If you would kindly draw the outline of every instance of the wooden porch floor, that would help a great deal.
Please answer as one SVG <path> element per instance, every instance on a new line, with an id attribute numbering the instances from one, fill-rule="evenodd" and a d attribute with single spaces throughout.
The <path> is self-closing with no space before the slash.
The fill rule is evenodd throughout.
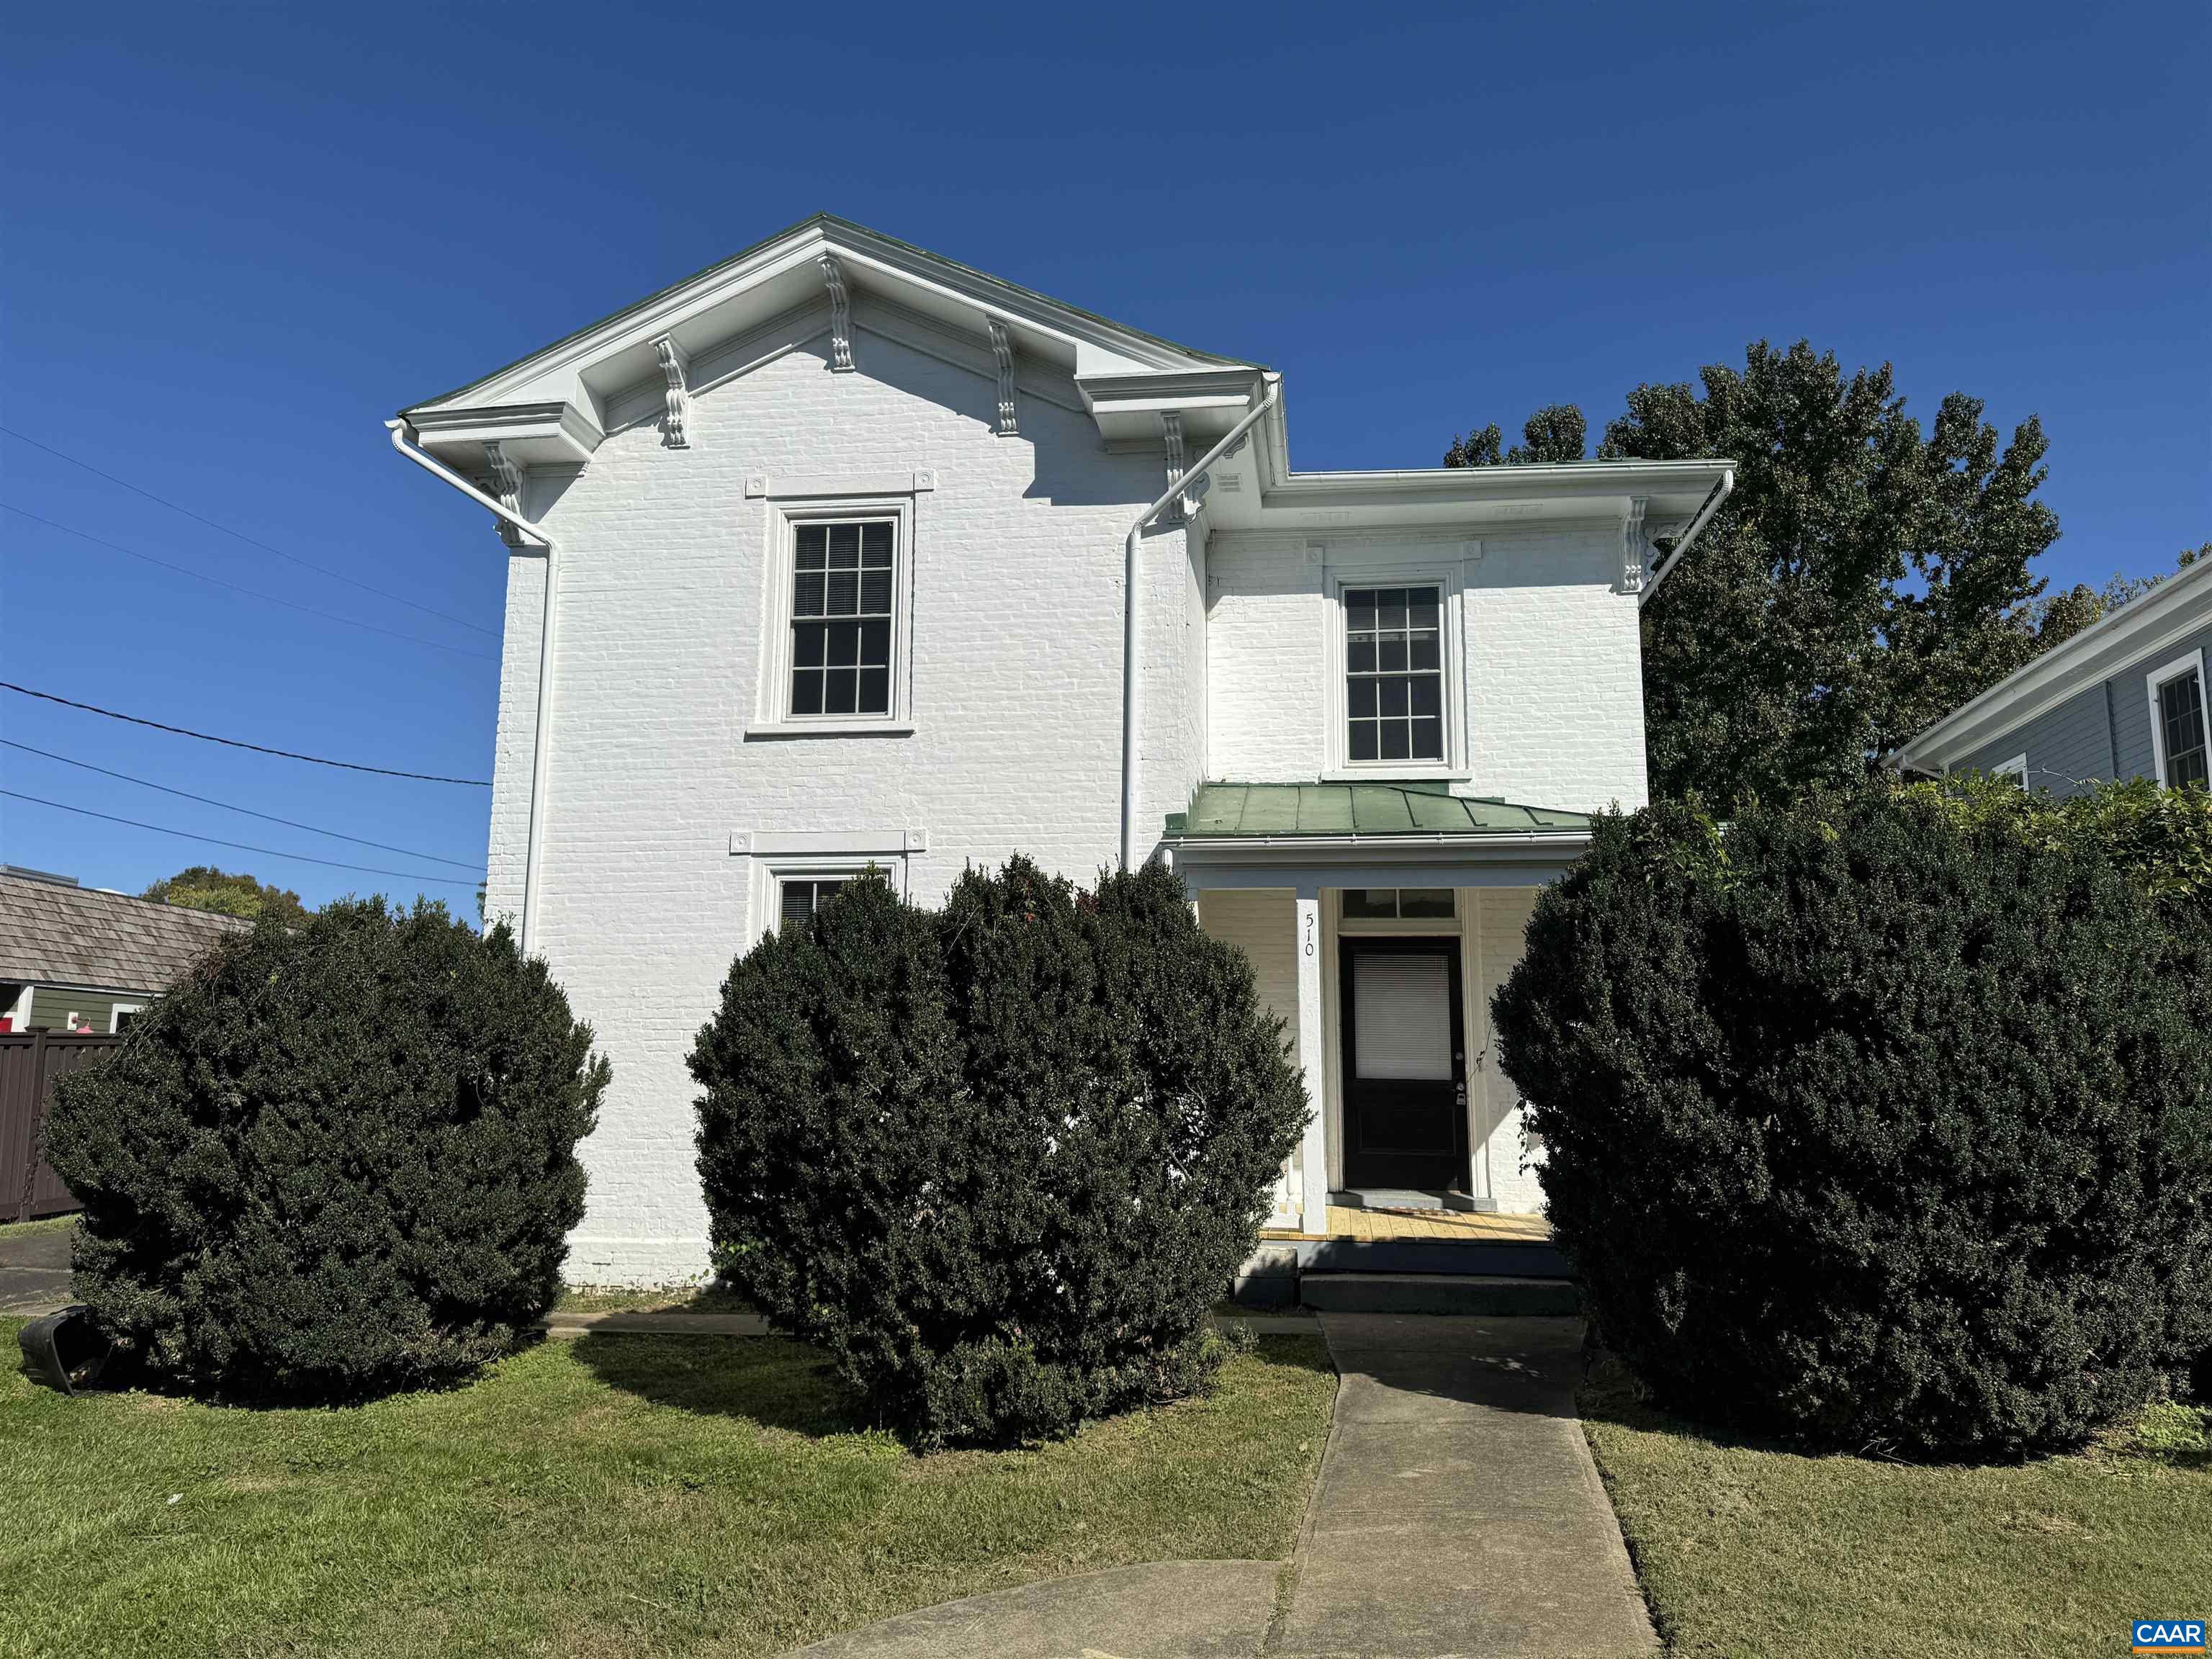
<path id="1" fill-rule="evenodd" d="M 1507 1215 L 1436 1209 L 1346 1207 L 1330 1204 L 1327 1209 L 1327 1231 L 1317 1234 L 1284 1229 L 1264 1229 L 1262 1237 L 1267 1240 L 1289 1241 L 1322 1237 L 1364 1241 L 1429 1239 L 1468 1242 L 1498 1240 L 1548 1243 L 1552 1233 L 1546 1218 L 1539 1215 Z"/>

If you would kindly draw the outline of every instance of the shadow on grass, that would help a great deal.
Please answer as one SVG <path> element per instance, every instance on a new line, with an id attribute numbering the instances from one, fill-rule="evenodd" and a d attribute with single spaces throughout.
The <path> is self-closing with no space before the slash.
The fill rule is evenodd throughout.
<path id="1" fill-rule="evenodd" d="M 815 1437 L 866 1431 L 875 1426 L 870 1413 L 818 1351 L 786 1338 L 635 1334 L 592 1331 L 573 1340 L 573 1351 L 579 1360 L 607 1386 L 663 1406 L 698 1414 L 731 1418 Z"/>

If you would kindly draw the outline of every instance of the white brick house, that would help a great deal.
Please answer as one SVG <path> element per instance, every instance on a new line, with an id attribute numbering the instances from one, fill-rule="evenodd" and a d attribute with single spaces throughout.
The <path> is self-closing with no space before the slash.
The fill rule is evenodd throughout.
<path id="1" fill-rule="evenodd" d="M 1488 1062 L 1487 996 L 1515 960 L 1534 890 L 1578 854 L 1591 811 L 1646 799 L 1637 605 L 1653 586 L 1652 538 L 1685 546 L 1729 486 L 1726 463 L 1612 464 L 1344 473 L 1292 471 L 1281 377 L 1137 332 L 842 221 L 817 217 L 392 422 L 392 443 L 500 514 L 510 566 L 489 856 L 489 912 L 513 916 L 597 1030 L 616 1073 L 586 1156 L 592 1184 L 568 1271 L 583 1281 L 672 1279 L 707 1265 L 686 1058 L 733 955 L 832 881 L 875 864 L 917 901 L 938 902 L 963 866 L 1024 853 L 1081 881 L 1118 858 L 1171 860 L 1210 930 L 1242 945 L 1293 1036 L 1316 1112 L 1278 1194 L 1279 1224 L 1317 1226 L 1330 1191 L 1419 1188 L 1465 1207 L 1537 1208 L 1512 1088 Z"/>

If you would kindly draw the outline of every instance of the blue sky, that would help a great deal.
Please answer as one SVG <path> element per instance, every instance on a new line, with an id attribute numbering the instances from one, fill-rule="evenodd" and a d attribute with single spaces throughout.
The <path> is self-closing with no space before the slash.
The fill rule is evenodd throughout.
<path id="1" fill-rule="evenodd" d="M 1354 8 L 1006 9 L 821 9 L 818 29 L 762 21 L 759 8 L 17 8 L 0 67 L 5 232 L 0 248 L 0 423 L 240 532 L 258 547 L 2 436 L 0 679 L 269 745 L 425 773 L 489 776 L 504 562 L 488 520 L 389 453 L 380 422 L 818 210 L 834 211 L 1139 326 L 1285 372 L 1299 467 L 1435 465 L 1455 432 L 1571 399 L 1600 427 L 1638 381 L 1684 380 L 1761 335 L 1894 366 L 1923 416 L 1952 389 L 1982 396 L 2002 428 L 2039 413 L 2052 441 L 2048 499 L 2065 528 L 2045 572 L 2058 582 L 2158 570 L 2212 532 L 2211 8 L 2172 5 L 1455 9 L 1375 22 Z M 482 862 L 488 792 L 341 772 L 203 744 L 0 692 L 0 737 L 198 794 L 410 849 L 381 853 L 0 748 L 1 787 L 124 817 L 338 861 L 454 878 L 446 887 L 222 849 L 0 798 L 0 858 L 132 890 L 192 862 L 249 869 L 319 901 L 349 891 L 430 892 L 472 911 L 471 875 L 412 854 Z M 21 516 L 24 513 L 361 625 L 353 627 L 167 571 Z M 289 562 L 276 548 L 424 610 Z"/>

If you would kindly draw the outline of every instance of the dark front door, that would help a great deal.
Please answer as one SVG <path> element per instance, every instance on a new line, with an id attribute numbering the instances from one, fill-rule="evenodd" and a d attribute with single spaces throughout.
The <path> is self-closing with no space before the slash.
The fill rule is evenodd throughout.
<path id="1" fill-rule="evenodd" d="M 1340 980 L 1342 1025 L 1345 1178 L 1351 1188 L 1388 1187 L 1442 1190 L 1464 1186 L 1466 1164 L 1463 1046 L 1459 943 L 1456 939 L 1345 939 L 1341 945 Z"/>

